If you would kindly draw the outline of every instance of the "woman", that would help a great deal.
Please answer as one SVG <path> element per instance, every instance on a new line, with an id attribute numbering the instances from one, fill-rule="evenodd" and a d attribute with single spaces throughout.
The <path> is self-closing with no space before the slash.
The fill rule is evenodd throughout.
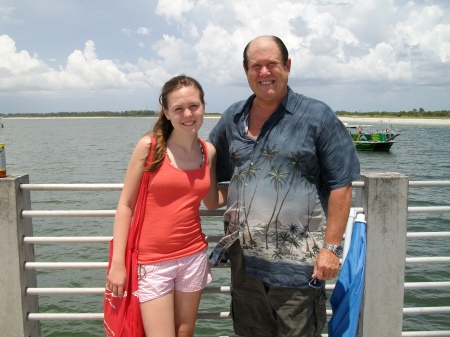
<path id="1" fill-rule="evenodd" d="M 129 227 L 136 202 L 141 180 L 144 170 L 151 171 L 144 219 L 139 244 L 139 298 L 142 318 L 146 337 L 160 336 L 169 337 L 193 336 L 195 324 L 202 288 L 212 280 L 206 251 L 207 242 L 200 225 L 199 207 L 202 199 L 209 209 L 224 206 L 225 194 L 218 190 L 215 172 L 216 153 L 213 145 L 205 142 L 198 137 L 198 132 L 203 122 L 205 107 L 204 92 L 200 84 L 194 79 L 183 74 L 171 79 L 164 85 L 160 96 L 161 112 L 154 126 L 152 136 L 146 135 L 138 143 L 129 162 L 114 222 L 114 248 L 110 271 L 107 277 L 107 287 L 116 296 L 122 297 L 126 281 L 125 260 L 125 251 Z M 154 147 L 152 160 L 148 168 L 144 167 L 152 142 Z"/>

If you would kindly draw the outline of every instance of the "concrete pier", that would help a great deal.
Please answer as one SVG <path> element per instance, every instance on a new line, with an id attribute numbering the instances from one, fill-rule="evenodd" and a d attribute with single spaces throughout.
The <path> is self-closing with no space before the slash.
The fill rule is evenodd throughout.
<path id="1" fill-rule="evenodd" d="M 408 203 L 408 177 L 397 173 L 373 173 L 362 175 L 365 187 L 357 192 L 356 198 L 358 203 L 363 207 L 367 223 L 367 235 L 366 268 L 362 311 L 360 316 L 358 336 L 370 337 L 375 336 L 388 336 L 393 337 L 402 336 L 404 293 L 404 285 L 406 246 Z"/>
<path id="2" fill-rule="evenodd" d="M 27 316 L 29 312 L 38 312 L 38 298 L 34 296 L 27 296 L 26 291 L 27 287 L 37 287 L 36 270 L 25 270 L 24 263 L 34 261 L 34 245 L 24 245 L 22 241 L 23 236 L 33 236 L 32 220 L 20 217 L 22 210 L 31 208 L 30 192 L 20 190 L 20 184 L 30 183 L 28 175 L 10 175 L 4 178 L 0 178 L 0 290 L 0 335 L 7 337 L 40 337 L 40 325 L 38 321 L 28 321 Z"/>

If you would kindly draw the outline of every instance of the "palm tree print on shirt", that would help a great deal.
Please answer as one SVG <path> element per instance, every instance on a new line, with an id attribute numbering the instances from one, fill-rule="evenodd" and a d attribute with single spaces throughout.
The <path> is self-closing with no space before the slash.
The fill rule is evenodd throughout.
<path id="1" fill-rule="evenodd" d="M 281 161 L 281 165 L 274 165 L 276 161 L 276 156 L 279 152 L 277 145 L 271 147 L 267 145 L 261 149 L 261 160 L 255 163 L 251 162 L 245 170 L 241 169 L 234 173 L 233 179 L 237 192 L 237 212 L 235 220 L 241 233 L 242 247 L 245 250 L 255 249 L 258 241 L 262 243 L 266 251 L 273 249 L 272 258 L 306 259 L 315 257 L 319 250 L 315 240 L 309 229 L 309 223 L 314 211 L 314 202 L 310 199 L 314 194 L 311 189 L 314 188 L 313 181 L 314 172 L 309 172 L 304 156 L 298 151 L 290 154 L 288 167 Z M 308 213 L 306 224 L 299 223 L 284 224 L 280 223 L 280 215 L 294 183 L 297 187 L 309 190 L 307 203 Z M 275 190 L 273 204 L 273 208 L 269 217 L 257 224 L 249 224 L 250 215 L 258 210 L 251 210 L 261 183 L 268 181 Z M 298 250 L 303 244 L 307 244 L 303 250 L 307 253 L 302 257 L 298 257 Z M 252 237 L 252 233 L 257 235 L 263 240 L 256 240 Z M 312 239 L 312 248 L 308 241 Z M 252 186 L 253 190 L 249 191 Z"/>

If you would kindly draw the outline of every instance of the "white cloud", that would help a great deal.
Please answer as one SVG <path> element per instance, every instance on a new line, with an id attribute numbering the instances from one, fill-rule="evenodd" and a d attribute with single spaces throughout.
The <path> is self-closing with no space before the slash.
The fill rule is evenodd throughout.
<path id="1" fill-rule="evenodd" d="M 69 57 L 67 63 L 67 67 L 63 73 L 66 78 L 76 79 L 77 87 L 95 89 L 102 89 L 118 87 L 126 87 L 130 84 L 125 75 L 112 60 L 99 60 L 96 55 L 94 42 L 90 40 L 86 42 L 84 51 L 75 50 Z"/>
<path id="2" fill-rule="evenodd" d="M 150 29 L 146 27 L 140 27 L 134 30 L 129 28 L 122 28 L 121 31 L 126 35 L 130 37 L 135 34 L 139 35 L 143 35 L 146 36 L 150 35 Z"/>
<path id="3" fill-rule="evenodd" d="M 0 6 L 0 15 L 2 18 L 9 17 L 14 10 L 14 7 L 10 6 L 11 7 L 4 6 Z"/>
<path id="4" fill-rule="evenodd" d="M 132 35 L 133 31 L 131 29 L 127 28 L 122 28 L 121 30 L 125 35 L 130 36 Z"/>
<path id="5" fill-rule="evenodd" d="M 150 34 L 150 30 L 146 27 L 141 27 L 137 29 L 136 33 L 140 35 L 148 35 Z"/>
<path id="6" fill-rule="evenodd" d="M 152 47 L 152 48 L 159 57 L 158 65 L 159 63 L 163 68 L 168 70 L 172 73 L 177 73 L 182 72 L 186 69 L 191 69 L 193 66 L 192 60 L 195 60 L 195 55 L 193 47 L 185 42 L 183 39 L 177 38 L 175 36 L 163 35 L 163 39 L 156 42 Z"/>
<path id="7" fill-rule="evenodd" d="M 192 1 L 180 0 L 159 0 L 157 6 L 156 10 L 156 14 L 164 16 L 168 21 L 174 20 L 178 21 L 182 19 L 184 14 L 188 12 L 194 8 L 194 4 Z"/>
<path id="8" fill-rule="evenodd" d="M 48 16 L 44 15 L 37 21 L 39 13 L 24 15 L 26 1 L 18 0 L 18 6 L 0 7 L 0 19 L 9 34 L 0 36 L 0 94 L 41 91 L 71 94 L 75 90 L 116 92 L 119 96 L 125 90 L 151 90 L 158 88 L 171 76 L 184 73 L 194 76 L 210 91 L 228 92 L 235 88 L 248 88 L 242 66 L 242 51 L 250 39 L 262 34 L 277 35 L 287 44 L 293 64 L 290 79 L 292 85 L 333 87 L 358 86 L 369 86 L 386 93 L 398 88 L 423 90 L 424 86 L 448 86 L 450 81 L 450 15 L 448 3 L 440 0 L 414 1 L 405 2 L 396 0 L 229 0 L 221 2 L 214 0 L 161 0 L 147 3 L 132 15 L 124 15 L 123 10 L 130 7 L 112 2 L 110 22 L 95 15 L 96 29 L 84 24 L 67 32 L 64 24 L 56 35 L 53 26 L 44 31 L 39 31 L 45 24 Z M 65 34 L 69 36 L 59 54 L 55 55 L 58 45 L 47 43 Z M 66 0 L 77 10 L 78 15 L 87 15 L 82 4 L 73 0 Z M 33 34 L 46 37 L 38 43 L 29 37 Z M 121 17 L 120 21 L 112 19 L 115 12 Z M 355 97 L 349 92 L 348 101 Z"/>
<path id="9" fill-rule="evenodd" d="M 27 51 L 21 51 L 17 52 L 16 48 L 15 41 L 7 35 L 0 35 L 0 70 L 4 75 L 4 77 L 15 76 L 28 73 L 35 73 L 41 71 L 46 68 L 45 64 L 39 60 L 35 57 L 31 57 Z"/>
<path id="10" fill-rule="evenodd" d="M 14 19 L 12 16 L 15 9 L 13 6 L 0 6 L 0 22 L 2 22 L 4 24 L 19 23 L 20 21 L 21 20 Z"/>
<path id="11" fill-rule="evenodd" d="M 417 52 L 417 49 L 424 56 L 429 57 L 432 61 L 438 59 L 444 63 L 450 63 L 450 23 L 444 19 L 444 11 L 437 6 L 428 6 L 419 11 L 412 11 L 406 21 L 398 23 L 395 28 L 396 38 L 402 48 L 406 48 L 411 51 Z"/>
<path id="12" fill-rule="evenodd" d="M 99 60 L 96 54 L 94 41 L 86 41 L 85 47 L 83 51 L 77 50 L 73 51 L 69 56 L 67 60 L 67 65 L 56 70 L 50 67 L 36 58 L 31 56 L 25 51 L 21 51 L 17 52 L 14 41 L 8 35 L 4 35 L 0 37 L 0 70 L 2 74 L 1 88 L 6 90 L 25 91 L 35 90 L 40 91 L 57 91 L 69 89 L 74 90 L 105 90 L 113 88 L 126 88 L 130 86 L 130 82 L 125 73 L 112 60 Z"/>
<path id="13" fill-rule="evenodd" d="M 221 27 L 209 25 L 203 30 L 203 35 L 195 47 L 197 53 L 198 67 L 197 72 L 205 74 L 205 77 L 220 84 L 224 84 L 231 83 L 236 80 L 235 77 L 243 73 L 242 66 L 242 52 L 239 50 L 242 49 L 242 45 L 238 45 L 236 36 L 227 31 Z"/>

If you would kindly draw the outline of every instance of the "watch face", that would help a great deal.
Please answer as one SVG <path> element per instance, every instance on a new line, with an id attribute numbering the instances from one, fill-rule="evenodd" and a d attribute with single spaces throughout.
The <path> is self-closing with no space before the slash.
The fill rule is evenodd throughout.
<path id="1" fill-rule="evenodd" d="M 324 247 L 330 250 L 334 253 L 339 256 L 342 254 L 343 250 L 342 246 L 337 245 L 333 245 L 325 244 Z"/>

